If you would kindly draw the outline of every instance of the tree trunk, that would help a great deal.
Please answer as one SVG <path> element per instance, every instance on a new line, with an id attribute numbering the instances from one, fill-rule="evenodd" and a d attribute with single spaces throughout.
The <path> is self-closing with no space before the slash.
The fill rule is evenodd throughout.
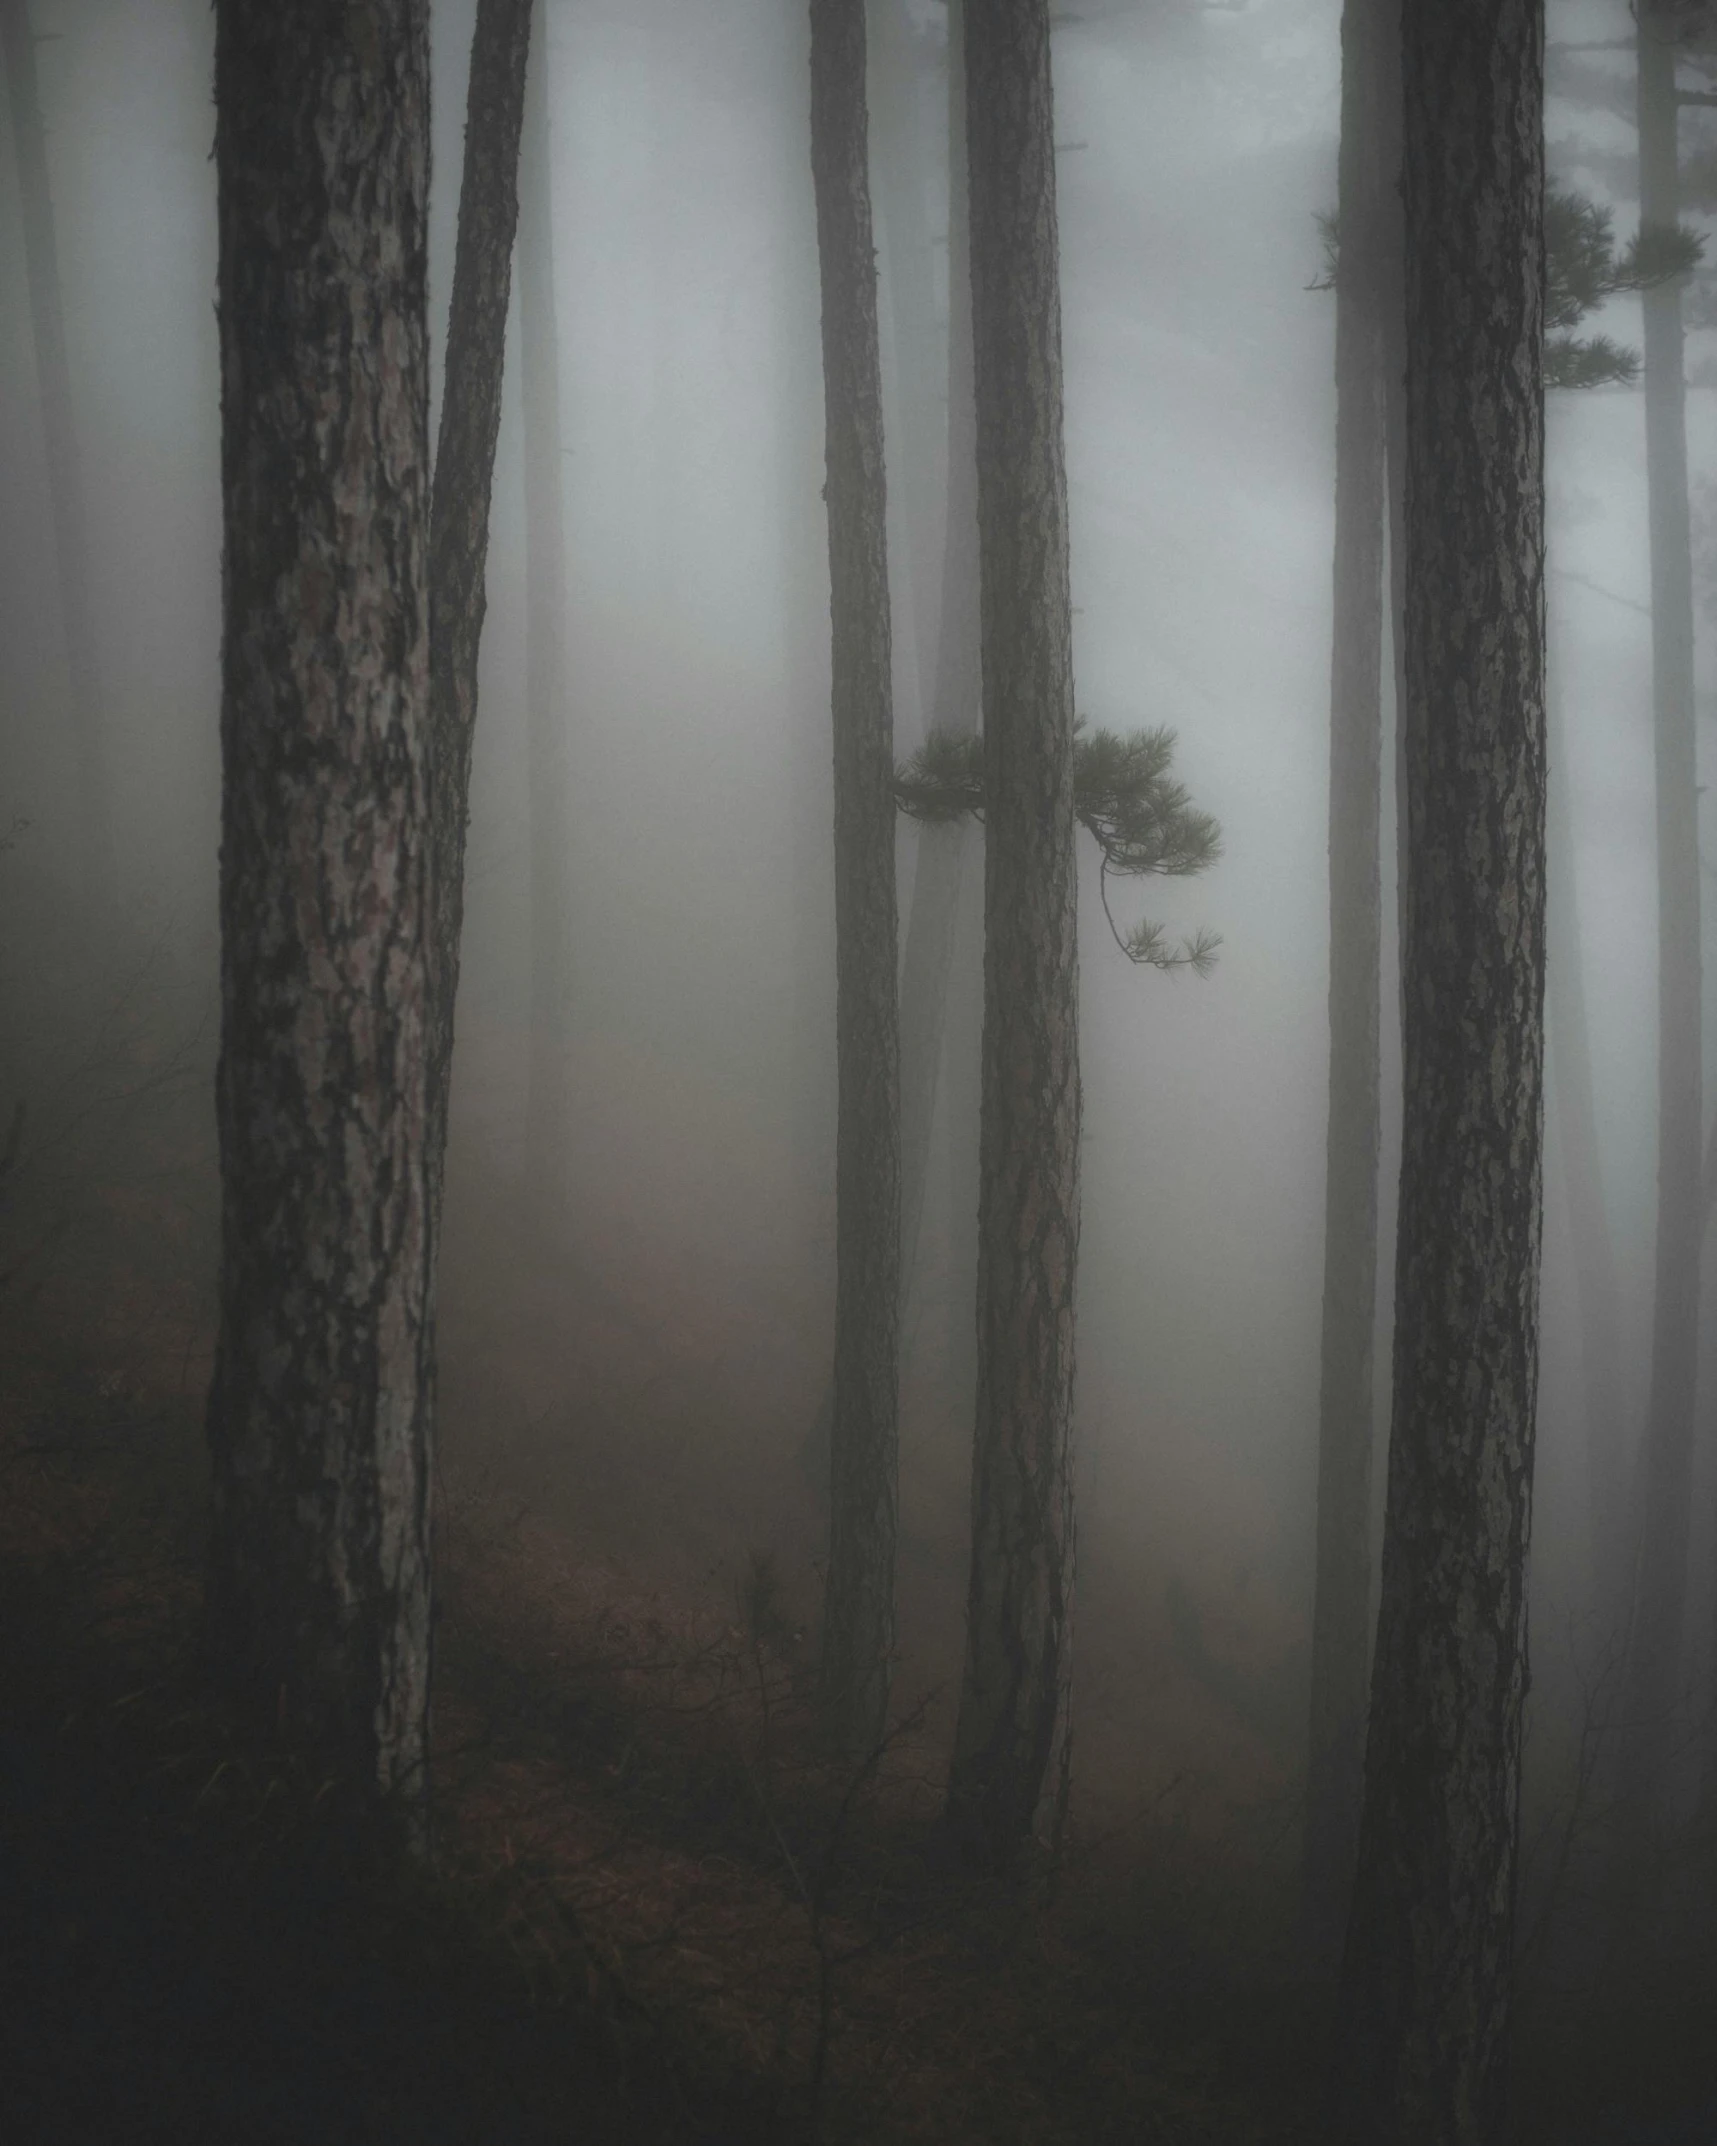
<path id="1" fill-rule="evenodd" d="M 110 911 L 114 894 L 114 828 L 95 661 L 96 638 L 81 475 L 75 430 L 51 192 L 27 0 L 0 0 L 0 26 L 7 74 L 28 287 L 45 443 L 49 496 L 71 696 L 71 721 L 82 825 L 85 889 L 98 919 Z"/>
<path id="2" fill-rule="evenodd" d="M 519 275 L 522 411 L 525 441 L 527 750 L 530 781 L 530 994 L 525 1156 L 545 1221 L 560 1221 L 570 1132 L 571 960 L 570 802 L 565 545 L 549 98 L 550 47 L 546 33 L 538 37 L 528 68 L 519 221 Z"/>
<path id="3" fill-rule="evenodd" d="M 1409 878 L 1403 963 L 1404 1107 L 1390 1451 L 1381 1593 L 1355 1898 L 1342 1974 L 1336 2129 L 1353 2146 L 1488 2146 L 1502 2136 L 1515 1893 L 1528 1537 L 1537 1354 L 1544 925 L 1544 718 L 1542 284 L 1542 12 L 1537 0 L 1446 0 L 1402 15 L 1407 381 L 1405 733 Z"/>
<path id="4" fill-rule="evenodd" d="M 1337 1954 L 1351 1884 L 1361 1801 L 1371 1610 L 1371 1475 L 1374 1438 L 1380 1082 L 1380 788 L 1382 767 L 1388 335 L 1385 310 L 1398 285 L 1386 259 L 1400 248 L 1396 188 L 1399 24 L 1373 0 L 1348 0 L 1344 9 L 1336 346 L 1336 492 L 1329 811 L 1330 1033 L 1316 1562 L 1302 1927 L 1307 1948 L 1320 1961 Z"/>
<path id="5" fill-rule="evenodd" d="M 430 552 L 430 740 L 436 857 L 431 1159 L 438 1215 L 445 1154 L 463 913 L 463 878 L 494 463 L 500 416 L 512 254 L 518 210 L 517 186 L 532 0 L 478 0 L 471 54 L 463 170 L 438 443 L 433 479 Z"/>
<path id="6" fill-rule="evenodd" d="M 974 407 L 968 188 L 966 178 L 963 0 L 949 0 L 949 293 L 946 502 L 935 674 L 929 728 L 969 736 L 977 727 L 980 692 L 976 431 Z M 919 1256 L 938 1085 L 947 1045 L 950 985 L 970 834 L 963 821 L 943 827 L 920 827 L 901 981 L 901 1114 L 903 1286 L 910 1291 Z M 975 1213 L 956 1209 L 951 1222 L 956 1247 L 975 1229 Z M 954 1315 L 970 1326 L 970 1301 L 956 1281 Z M 969 1262 L 951 1256 L 952 1273 L 969 1272 Z"/>
<path id="7" fill-rule="evenodd" d="M 832 639 L 838 1097 L 837 1148 L 837 1293 L 831 1463 L 831 1525 L 822 1656 L 822 1699 L 829 1728 L 849 1752 L 873 1749 L 884 1731 L 893 1652 L 898 1470 L 898 1311 L 900 1262 L 897 969 L 890 624 L 877 293 L 869 195 L 864 0 L 811 0 L 811 145 L 821 274 Z"/>
<path id="8" fill-rule="evenodd" d="M 990 1863 L 1010 1862 L 1045 1821 L 1058 1824 L 1066 1793 L 1074 1534 L 1072 1452 L 1075 1276 L 1079 1225 L 1079 1087 L 1071 634 L 1048 0 L 993 0 L 966 21 L 985 766 L 985 986 L 979 1211 L 978 1378 L 967 1643 L 949 1794 L 949 1819 L 968 1848 Z"/>
<path id="9" fill-rule="evenodd" d="M 207 1640 L 225 1678 L 300 1741 L 318 1747 L 359 1793 L 389 1797 L 410 1817 L 425 1791 L 429 1648 L 429 1468 L 434 1217 L 428 1151 L 433 905 L 428 751 L 426 206 L 429 169 L 428 10 L 424 0 L 379 0 L 356 18 L 322 0 L 220 0 L 216 51 L 225 540 L 223 668 L 222 1037 L 217 1090 L 223 1193 L 219 1344 L 208 1420 L 215 1475 Z"/>
<path id="10" fill-rule="evenodd" d="M 1648 1412 L 1639 1465 L 1637 1562 L 1623 1711 L 1628 1735 L 1617 1786 L 1627 1866 L 1662 1797 L 1678 1685 L 1686 1595 L 1698 1342 L 1701 1142 L 1700 907 L 1695 743 L 1693 621 L 1680 285 L 1666 282 L 1642 295 L 1643 365 L 1652 611 L 1652 656 L 1659 897 L 1658 1188 L 1653 1336 Z M 1672 227 L 1679 214 L 1675 68 L 1676 8 L 1646 0 L 1637 22 L 1641 229 Z"/>
<path id="11" fill-rule="evenodd" d="M 881 325 L 885 359 L 885 424 L 895 442 L 890 490 L 890 550 L 894 565 L 894 640 L 907 690 L 906 703 L 896 708 L 896 731 L 924 733 L 931 721 L 938 632 L 940 542 L 945 492 L 944 340 L 935 298 L 935 256 L 930 217 L 931 173 L 927 151 L 921 53 L 925 38 L 914 26 L 909 0 L 870 0 L 872 189 L 887 305 Z"/>
<path id="12" fill-rule="evenodd" d="M 1625 1639 L 1632 1551 L 1628 1527 L 1629 1500 L 1622 1444 L 1624 1409 L 1619 1368 L 1622 1360 L 1619 1287 L 1604 1191 L 1590 1052 L 1571 797 L 1563 729 L 1552 692 L 1547 807 L 1547 1006 L 1550 1117 L 1554 1120 L 1567 1194 L 1580 1329 L 1580 1355 L 1586 1430 L 1590 1581 L 1601 1646 L 1619 1648 Z"/>

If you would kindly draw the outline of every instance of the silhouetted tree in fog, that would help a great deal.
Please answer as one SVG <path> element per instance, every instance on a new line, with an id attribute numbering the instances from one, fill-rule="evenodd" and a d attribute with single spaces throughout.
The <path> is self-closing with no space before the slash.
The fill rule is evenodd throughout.
<path id="1" fill-rule="evenodd" d="M 549 99 L 550 45 L 545 31 L 537 37 L 528 68 L 519 225 L 519 301 L 523 430 L 525 435 L 527 756 L 529 772 L 530 937 L 529 1046 L 525 1150 L 527 1172 L 543 1196 L 544 1218 L 557 1218 L 564 1188 L 569 1116 L 571 894 L 566 585 L 559 358 L 554 251 L 552 128 Z"/>
<path id="2" fill-rule="evenodd" d="M 945 736 L 972 736 L 977 732 L 980 700 L 977 500 L 968 199 L 965 130 L 964 0 L 949 0 L 948 13 L 948 318 L 946 364 L 946 494 L 934 664 L 929 679 L 927 729 Z M 910 1291 L 919 1255 L 939 1078 L 949 1047 L 950 1005 L 966 1002 L 951 988 L 969 840 L 963 822 L 925 827 L 919 836 L 901 979 L 901 1116 L 904 1285 Z M 970 1270 L 961 1253 L 973 1221 L 957 1200 L 952 1222 L 953 1318 L 969 1324 L 972 1305 L 958 1278 Z M 954 1114 L 950 1111 L 950 1138 L 960 1150 Z M 956 1161 L 956 1186 L 964 1179 Z"/>
<path id="3" fill-rule="evenodd" d="M 1404 1088 L 1392 1422 L 1382 1579 L 1355 1895 L 1344 1960 L 1337 2039 L 1337 2131 L 1352 2146 L 1476 2146 L 1502 2137 L 1514 1917 L 1522 1711 L 1526 1686 L 1526 1575 L 1536 1387 L 1544 922 L 1543 263 L 1542 10 L 1537 0 L 1443 0 L 1404 11 L 1402 41 L 1407 374 L 1404 705 L 1408 879 L 1403 947 Z"/>
<path id="4" fill-rule="evenodd" d="M 811 156 L 817 212 L 826 421 L 826 484 L 831 584 L 838 1092 L 835 1370 L 831 1443 L 831 1525 L 822 1644 L 822 1698 L 828 1725 L 842 1744 L 862 1753 L 883 1734 L 892 1663 L 898 1484 L 898 1352 L 900 1256 L 897 970 L 890 622 L 877 295 L 869 193 L 864 0 L 811 0 Z"/>
<path id="5" fill-rule="evenodd" d="M 1079 1229 L 1079 1127 L 1073 697 L 1052 94 L 1048 0 L 997 0 L 972 12 L 965 26 L 981 597 L 985 791 L 985 992 L 980 1147 L 977 1410 L 966 1650 L 949 1792 L 949 1819 L 970 1850 L 993 1862 L 1010 1861 L 1044 1820 L 1057 1819 L 1066 1789 L 1074 1535 L 1072 1437 L 1075 1275 Z"/>
<path id="6" fill-rule="evenodd" d="M 1371 1466 L 1374 1438 L 1379 1150 L 1381 1134 L 1380 981 L 1382 930 L 1380 855 L 1389 386 L 1393 312 L 1400 304 L 1399 116 L 1399 10 L 1396 0 L 1346 0 L 1342 18 L 1342 96 L 1337 219 L 1341 247 L 1336 275 L 1336 477 L 1329 804 L 1329 1054 L 1316 1552 L 1303 1897 L 1305 1941 L 1319 1956 L 1334 1954 L 1346 1909 L 1359 1823 L 1371 1630 Z"/>
<path id="7" fill-rule="evenodd" d="M 415 1809 L 424 1786 L 429 1662 L 429 1462 L 434 1221 L 429 1154 L 433 903 L 428 739 L 426 203 L 429 171 L 428 10 L 424 0 L 382 0 L 359 12 L 329 0 L 219 0 L 216 45 L 224 559 L 221 1037 L 217 1093 L 222 1179 L 220 1330 L 208 1419 L 215 1487 L 206 1641 L 225 1678 L 297 1740 L 321 1748 L 353 1787 Z"/>
<path id="8" fill-rule="evenodd" d="M 1679 1677 L 1686 1600 L 1698 1353 L 1699 1278 L 1703 1235 L 1700 890 L 1697 811 L 1693 620 L 1681 287 L 1665 280 L 1643 294 L 1644 391 L 1650 558 L 1658 883 L 1658 1171 L 1653 1334 L 1648 1410 L 1639 1465 L 1637 1563 L 1623 1698 L 1625 1737 L 1618 1788 L 1624 1843 L 1621 1889 L 1638 1892 L 1637 1850 L 1661 1799 Z M 1676 58 L 1679 39 L 1706 22 L 1707 11 L 1676 0 L 1641 0 L 1636 17 L 1641 235 L 1674 232 L 1679 218 Z"/>
<path id="9" fill-rule="evenodd" d="M 494 461 L 500 416 L 513 242 L 517 220 L 519 155 L 533 0 L 478 0 L 471 52 L 463 169 L 432 500 L 429 566 L 430 738 L 435 852 L 435 978 L 431 1158 L 439 1202 L 446 1136 L 463 913 L 463 880 Z"/>
<path id="10" fill-rule="evenodd" d="M 27 0 L 0 0 L 0 26 L 6 67 L 33 338 L 43 422 L 48 485 L 70 692 L 70 716 L 82 824 L 79 830 L 84 888 L 99 914 L 113 900 L 114 826 L 95 657 L 96 634 L 82 480 L 73 416 L 58 257 L 43 124 Z"/>

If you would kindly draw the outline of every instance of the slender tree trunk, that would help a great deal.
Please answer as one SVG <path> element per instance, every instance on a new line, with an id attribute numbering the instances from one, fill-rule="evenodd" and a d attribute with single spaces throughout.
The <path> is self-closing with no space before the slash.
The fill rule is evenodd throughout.
<path id="1" fill-rule="evenodd" d="M 1347 0 L 1343 15 L 1342 132 L 1338 187 L 1340 250 L 1336 289 L 1336 493 L 1329 814 L 1330 1034 L 1316 1563 L 1303 1902 L 1303 1933 L 1312 1956 L 1325 1961 L 1337 1953 L 1351 1883 L 1361 1800 L 1371 1617 L 1371 1470 L 1374 1439 L 1378 1181 L 1380 1134 L 1380 790 L 1382 766 L 1388 335 L 1384 312 L 1396 284 L 1383 257 L 1399 247 L 1392 109 L 1398 96 L 1397 21 L 1373 0 Z"/>
<path id="2" fill-rule="evenodd" d="M 528 67 L 518 236 L 522 410 L 525 437 L 527 750 L 530 784 L 530 1008 L 525 1155 L 546 1221 L 559 1222 L 570 1131 L 571 961 L 570 800 L 565 542 L 552 181 L 552 134 L 549 104 L 550 48 L 546 33 L 538 36 Z"/>
<path id="3" fill-rule="evenodd" d="M 914 27 L 909 0 L 870 0 L 872 188 L 888 304 L 882 334 L 896 392 L 885 400 L 885 418 L 895 443 L 890 491 L 890 547 L 894 565 L 896 656 L 904 652 L 907 705 L 896 709 L 896 733 L 930 727 L 938 634 L 940 539 L 945 491 L 944 340 L 935 300 L 935 260 L 930 218 L 931 183 L 921 82 L 923 34 Z"/>
<path id="4" fill-rule="evenodd" d="M 463 913 L 463 878 L 493 476 L 500 412 L 532 0 L 478 0 L 471 54 L 463 170 L 438 443 L 433 479 L 430 556 L 430 742 L 436 855 L 431 1157 L 438 1215 L 445 1155 Z"/>
<path id="5" fill-rule="evenodd" d="M 1564 732 L 1554 691 L 1550 701 L 1547 815 L 1547 1009 L 1550 1104 L 1567 1191 L 1580 1328 L 1580 1355 L 1586 1428 L 1590 1576 L 1601 1645 L 1620 1647 L 1625 1637 L 1631 1557 L 1628 1523 L 1629 1498 L 1621 1439 L 1624 1414 L 1619 1368 L 1622 1358 L 1619 1288 L 1603 1183 L 1592 1072 L 1570 789 Z"/>
<path id="6" fill-rule="evenodd" d="M 1544 926 L 1544 671 L 1542 298 L 1542 10 L 1537 0 L 1443 0 L 1402 14 L 1407 381 L 1406 736 L 1409 882 L 1403 964 L 1405 1100 L 1397 1268 L 1393 1414 L 1380 1606 L 1356 1887 L 1342 1976 L 1335 2132 L 1356 2146 L 1489 2146 L 1502 2137 L 1516 1873 L 1528 1538 L 1537 1355 Z"/>
<path id="7" fill-rule="evenodd" d="M 898 1472 L 898 1312 L 900 1263 L 897 968 L 890 628 L 880 366 L 869 188 L 864 0 L 811 0 L 811 144 L 821 272 L 832 637 L 838 1084 L 836 1337 L 831 1462 L 831 1526 L 822 1657 L 823 1701 L 829 1726 L 844 1747 L 861 1753 L 875 1746 L 884 1731 L 893 1651 Z"/>
<path id="8" fill-rule="evenodd" d="M 45 442 L 50 505 L 71 696 L 70 711 L 81 814 L 85 888 L 98 917 L 110 911 L 114 894 L 114 826 L 95 659 L 96 633 L 80 464 L 74 423 L 57 248 L 43 124 L 27 0 L 0 0 L 0 25 L 8 83 L 28 287 Z"/>
<path id="9" fill-rule="evenodd" d="M 979 1216 L 978 1386 L 966 1655 L 949 1792 L 949 1818 L 968 1848 L 994 1864 L 1010 1861 L 1044 1822 L 1058 1823 L 1066 1795 L 1074 1537 L 1072 1440 L 1080 1121 L 1073 773 L 1073 698 L 1052 97 L 1048 0 L 995 0 L 968 17 L 966 55 L 981 586 L 985 775 L 985 987 Z"/>
<path id="10" fill-rule="evenodd" d="M 1694 700 L 1694 652 L 1681 295 L 1673 282 L 1643 293 L 1644 391 L 1652 598 L 1652 652 L 1659 898 L 1658 1181 L 1654 1315 L 1649 1402 L 1639 1467 L 1637 1560 L 1624 1706 L 1627 1738 L 1618 1786 L 1626 1865 L 1632 1866 L 1640 1834 L 1649 1829 L 1663 1790 L 1680 1669 L 1686 1594 L 1698 1344 L 1701 1134 L 1700 910 Z M 1660 0 L 1643 0 L 1638 12 L 1638 98 L 1642 229 L 1674 226 L 1679 214 L 1675 64 L 1678 10 Z"/>
<path id="11" fill-rule="evenodd" d="M 935 673 L 930 728 L 964 737 L 977 729 L 980 694 L 978 523 L 968 192 L 966 183 L 964 17 L 962 0 L 949 0 L 950 125 L 949 312 L 947 367 L 947 489 Z M 920 827 L 901 983 L 901 1122 L 903 1286 L 910 1291 L 920 1249 L 938 1084 L 946 1053 L 950 987 L 969 837 L 963 821 L 946 827 Z M 956 1209 L 951 1222 L 957 1240 L 974 1228 L 973 1213 Z M 956 1286 L 955 1316 L 970 1325 L 970 1301 Z"/>
<path id="12" fill-rule="evenodd" d="M 223 670 L 222 1039 L 217 1095 L 223 1190 L 219 1344 L 209 1414 L 215 1490 L 206 1636 L 224 1677 L 300 1741 L 322 1748 L 355 1789 L 418 1808 L 425 1785 L 429 1650 L 429 1468 L 434 1217 L 429 1156 L 433 900 L 428 750 L 426 205 L 430 155 L 426 0 L 377 0 L 358 19 L 326 0 L 220 0 L 216 50 L 225 537 Z"/>

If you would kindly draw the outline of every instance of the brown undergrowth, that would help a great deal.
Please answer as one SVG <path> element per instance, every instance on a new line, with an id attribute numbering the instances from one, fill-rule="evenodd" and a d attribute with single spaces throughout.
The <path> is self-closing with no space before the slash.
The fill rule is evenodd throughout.
<path id="1" fill-rule="evenodd" d="M 891 2144 L 1315 2141 L 1328 2000 L 1296 1984 L 1254 1858 L 1189 1833 L 1169 1796 L 1145 1795 L 1120 1823 L 1075 1835 L 1059 1872 L 1011 1888 L 974 1878 L 947 1858 L 936 1822 L 949 1699 L 919 1695 L 879 1751 L 846 1762 L 818 1745 L 805 1606 L 765 1552 L 695 1580 L 597 1555 L 498 1475 L 451 1471 L 439 1485 L 434 1865 L 403 1880 L 355 1863 L 324 1780 L 241 1732 L 199 1689 L 195 1665 L 205 1466 L 194 1404 L 150 1399 L 115 1376 L 69 1379 L 14 1352 L 0 1396 L 0 2130 L 7 2140 L 489 2141 L 582 2140 Z M 1657 2135 L 1600 2121 L 1598 2101 L 1638 2100 L 1627 2068 L 1570 2039 L 1566 2013 L 1536 2029 L 1521 2096 L 1542 2146 Z M 1695 2047 L 1688 1992 L 1642 1993 L 1640 2029 Z"/>

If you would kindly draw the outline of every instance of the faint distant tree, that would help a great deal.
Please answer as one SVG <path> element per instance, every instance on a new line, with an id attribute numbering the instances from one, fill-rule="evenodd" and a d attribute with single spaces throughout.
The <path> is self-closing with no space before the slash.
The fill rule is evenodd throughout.
<path id="1" fill-rule="evenodd" d="M 71 698 L 70 714 L 82 823 L 80 831 L 85 887 L 98 913 L 109 908 L 113 896 L 114 828 L 95 655 L 96 631 L 81 469 L 74 423 L 60 276 L 44 131 L 27 0 L 0 0 L 0 28 L 7 76 L 31 318 L 45 442 L 49 498 Z"/>
<path id="2" fill-rule="evenodd" d="M 1536 0 L 1447 0 L 1402 12 L 1405 323 L 1411 359 L 1406 402 L 1405 739 L 1408 874 L 1402 961 L 1404 1104 L 1389 1481 L 1357 1874 L 1341 1980 L 1334 2130 L 1345 2145 L 1495 2146 L 1504 2118 L 1526 1653 L 1525 1602 L 1537 1355 L 1544 906 L 1543 283 L 1542 11 Z"/>
<path id="3" fill-rule="evenodd" d="M 831 1519 L 822 1644 L 822 1700 L 828 1727 L 849 1751 L 873 1750 L 884 1734 L 894 1641 L 894 1585 L 898 1498 L 899 1076 L 890 621 L 877 289 L 870 209 L 864 0 L 810 0 L 811 144 L 821 282 L 832 638 L 837 1054 L 837 1286 L 831 1453 Z"/>
<path id="4" fill-rule="evenodd" d="M 499 426 L 532 0 L 478 0 L 471 52 L 463 169 L 432 500 L 429 564 L 430 742 L 435 860 L 434 998 L 431 1156 L 438 1211 L 447 1126 L 463 913 L 463 882 L 473 737 L 477 711 L 479 649 L 486 607 L 485 581 L 493 471 Z"/>
<path id="5" fill-rule="evenodd" d="M 1637 1851 L 1661 1800 L 1679 1680 L 1685 1613 L 1697 1378 L 1699 1294 L 1703 1225 L 1700 1191 L 1702 1144 L 1701 969 L 1693 611 L 1681 285 L 1667 280 L 1647 289 L 1642 298 L 1658 878 L 1658 1171 L 1653 1330 L 1649 1398 L 1639 1466 L 1636 1572 L 1621 1706 L 1627 1730 L 1618 1785 L 1623 1854 L 1620 1891 L 1637 1896 Z M 1684 37 L 1709 29 L 1707 11 L 1676 0 L 1642 0 L 1636 11 L 1640 213 L 1642 234 L 1674 234 L 1679 218 L 1677 51 Z"/>
<path id="6" fill-rule="evenodd" d="M 948 9 L 948 316 L 946 354 L 946 479 L 935 654 L 926 709 L 927 735 L 976 736 L 980 709 L 979 555 L 966 112 L 964 0 L 951 0 Z M 901 1093 L 903 1284 L 910 1291 L 920 1251 L 937 1095 L 945 1059 L 964 1037 L 950 1034 L 951 1008 L 968 1002 L 954 987 L 954 965 L 969 844 L 963 822 L 925 826 L 919 835 L 901 978 Z M 951 1111 L 949 1137 L 955 1160 L 956 1195 L 952 1217 L 950 1318 L 969 1330 L 971 1318 L 969 1244 L 976 1189 L 962 1184 L 970 1156 Z M 956 1347 L 953 1361 L 970 1363 L 965 1347 Z"/>
<path id="7" fill-rule="evenodd" d="M 1391 353 L 1398 347 L 1392 315 L 1400 306 L 1399 13 L 1395 0 L 1346 0 L 1342 18 L 1342 91 L 1337 222 L 1341 241 L 1336 300 L 1336 470 L 1329 792 L 1329 1055 L 1316 1541 L 1307 1805 L 1302 1872 L 1302 1928 L 1309 1951 L 1324 1960 L 1338 1948 L 1356 1850 L 1361 1797 L 1371 1617 L 1371 1466 L 1374 1441 L 1379 1152 L 1381 1139 L 1380 974 L 1382 935 L 1380 848 Z"/>
<path id="8" fill-rule="evenodd" d="M 529 772 L 530 941 L 529 1044 L 525 1150 L 533 1177 L 543 1188 L 545 1215 L 557 1216 L 564 1184 L 570 1122 L 571 966 L 570 780 L 568 722 L 567 595 L 553 203 L 552 125 L 549 101 L 550 45 L 540 34 L 528 66 L 518 238 L 522 411 L 525 440 L 527 761 Z"/>
<path id="9" fill-rule="evenodd" d="M 216 1099 L 223 1187 L 219 1338 L 208 1420 L 214 1479 L 206 1641 L 226 1684 L 366 1796 L 384 1798 L 413 1825 L 425 1791 L 430 1613 L 429 1457 L 435 1232 L 429 1156 L 433 905 L 428 733 L 427 191 L 430 165 L 427 0 L 377 0 L 359 13 L 327 0 L 219 0 L 215 60 L 224 531 L 221 912 L 222 1035 Z"/>
<path id="10" fill-rule="evenodd" d="M 967 1850 L 994 1864 L 1011 1861 L 1045 1822 L 1057 1823 L 1066 1793 L 1074 1537 L 1072 1434 L 1075 1275 L 1079 1229 L 1079 1125 L 1073 706 L 1049 0 L 996 0 L 970 14 L 965 26 L 983 678 L 985 799 L 985 999 L 980 1144 L 977 1410 L 966 1650 L 947 1809 Z"/>

